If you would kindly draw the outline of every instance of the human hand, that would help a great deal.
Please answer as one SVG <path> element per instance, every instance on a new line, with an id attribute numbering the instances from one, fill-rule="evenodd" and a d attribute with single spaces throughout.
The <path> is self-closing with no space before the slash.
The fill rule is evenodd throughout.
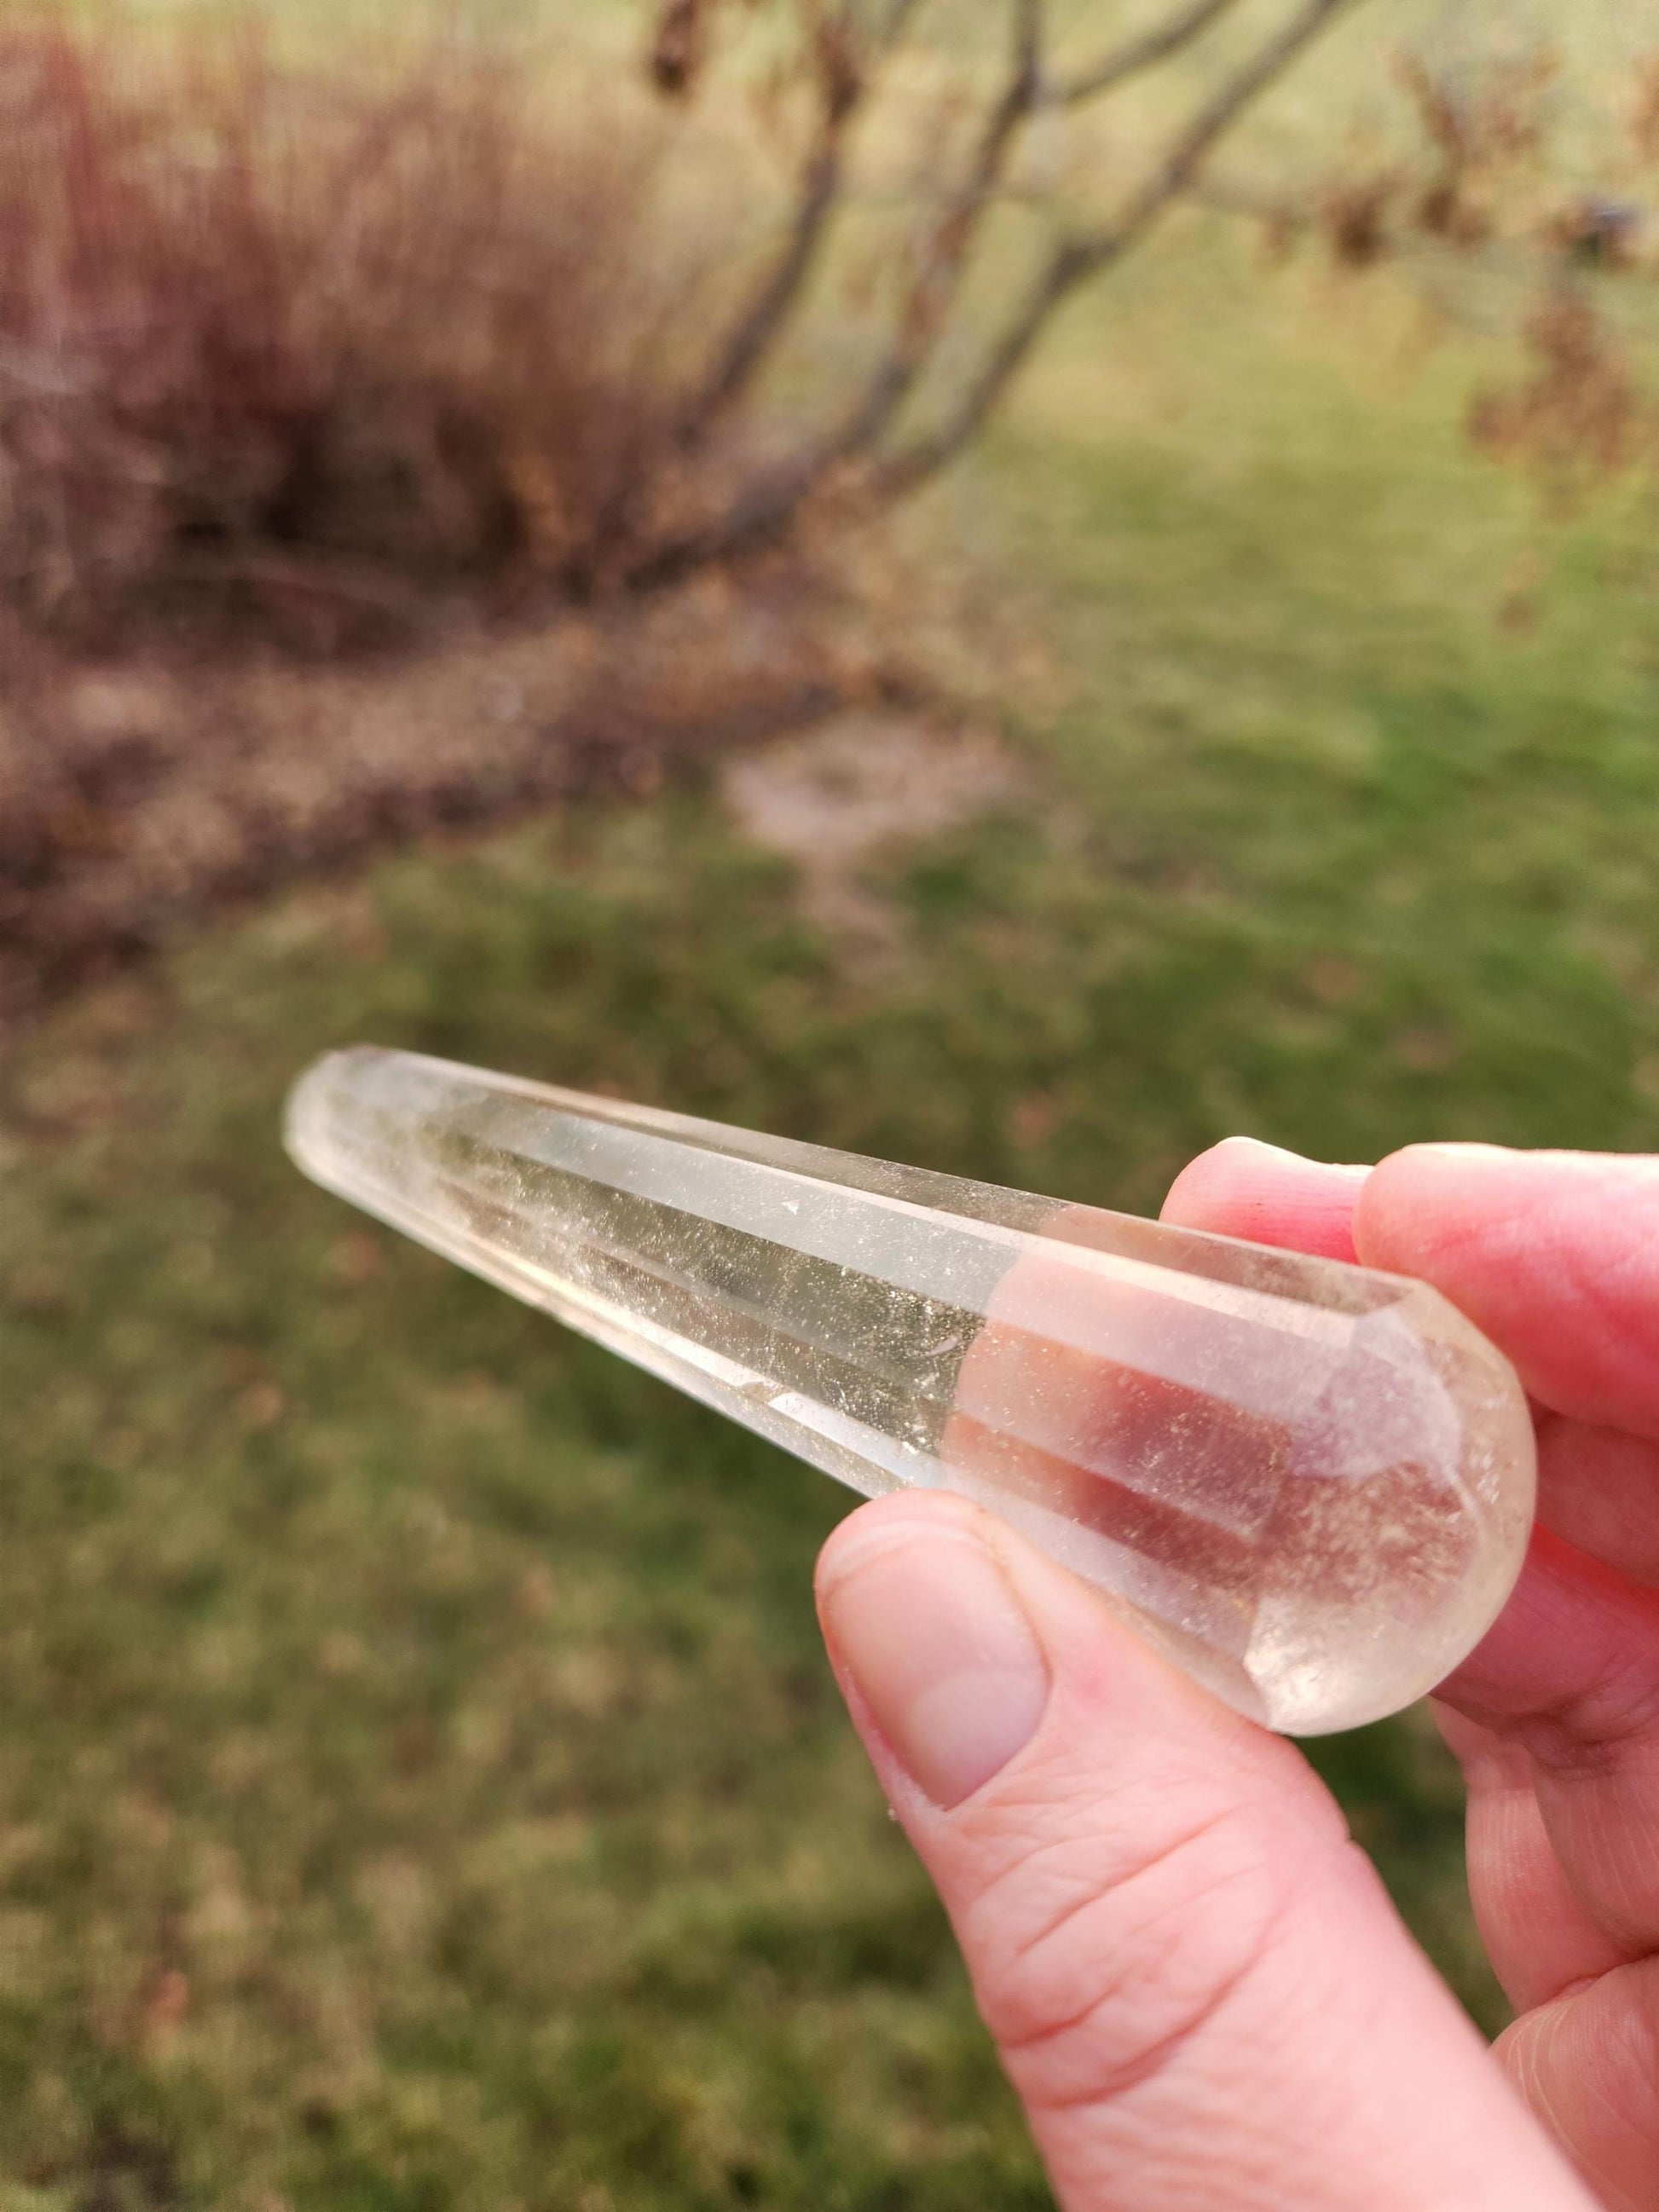
<path id="1" fill-rule="evenodd" d="M 1195 1161 L 1171 1190 L 1164 1216 L 1188 1225 L 1364 1261 L 1431 1281 L 1514 1358 L 1538 1411 L 1541 1522 L 1516 1595 L 1478 1650 L 1443 1687 L 1443 1723 L 1468 1777 L 1471 1886 L 1484 1938 L 1520 2016 L 1490 2056 L 1404 1930 L 1325 1790 L 1294 1750 L 1223 1709 L 1142 1644 L 1098 1596 L 964 1499 L 909 1492 L 860 1510 L 835 1532 L 819 1565 L 820 1609 L 836 1672 L 880 1778 L 951 1913 L 985 2016 L 1069 2212 L 1659 2212 L 1659 1161 L 1416 1146 L 1370 1170 L 1322 1166 L 1237 1139 Z"/>

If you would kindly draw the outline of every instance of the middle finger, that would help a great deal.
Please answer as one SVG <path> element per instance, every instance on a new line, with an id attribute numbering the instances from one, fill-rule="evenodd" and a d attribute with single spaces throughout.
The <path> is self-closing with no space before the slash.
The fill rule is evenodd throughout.
<path id="1" fill-rule="evenodd" d="M 1539 1420 L 1539 1519 L 1575 1548 L 1645 1585 L 1659 1588 L 1659 1446 L 1644 1437 L 1547 1413 Z"/>
<path id="2" fill-rule="evenodd" d="M 1623 1963 L 1627 1951 L 1601 1929 L 1568 1880 L 1544 1821 L 1534 1764 L 1526 1751 L 1436 1700 L 1433 1708 L 1437 1723 L 1462 1767 L 1468 1791 L 1468 1850 L 1469 1890 L 1478 1927 L 1494 1971 L 1511 2003 L 1521 2012 L 1549 2002 L 1574 1983 L 1593 1978 Z"/>
<path id="3" fill-rule="evenodd" d="M 1652 1845 L 1659 1810 L 1659 1593 L 1640 1587 L 1540 1528 L 1514 1595 L 1493 1629 L 1437 1692 L 1447 1704 L 1530 1758 L 1542 1823 L 1571 1887 L 1604 1934 L 1631 1959 L 1659 1949 L 1659 1863 Z"/>

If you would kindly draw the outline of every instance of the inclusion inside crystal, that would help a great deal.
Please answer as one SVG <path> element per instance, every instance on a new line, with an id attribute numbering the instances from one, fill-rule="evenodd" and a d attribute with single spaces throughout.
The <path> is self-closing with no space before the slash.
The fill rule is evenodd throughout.
<path id="1" fill-rule="evenodd" d="M 1287 1732 L 1316 1733 L 1379 1717 L 1431 1688 L 1477 1641 L 1515 1581 L 1530 1523 L 1534 1478 L 1532 1427 L 1514 1371 L 1437 1293 L 1404 1279 L 404 1054 L 361 1048 L 325 1059 L 296 1085 L 289 1114 L 289 1148 L 313 1178 L 871 1495 L 908 1484 L 951 1488 L 981 1500 L 1107 1593 L 1176 1660 L 1243 1711 Z"/>

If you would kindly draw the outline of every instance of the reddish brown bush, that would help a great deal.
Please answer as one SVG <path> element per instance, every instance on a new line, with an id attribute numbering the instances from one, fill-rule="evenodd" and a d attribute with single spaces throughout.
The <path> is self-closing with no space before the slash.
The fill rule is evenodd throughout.
<path id="1" fill-rule="evenodd" d="M 79 643 L 108 644 L 159 622 L 214 634 L 255 622 L 323 645 L 398 629 L 446 586 L 508 594 L 539 580 L 576 585 L 656 465 L 671 410 L 665 369 L 691 271 L 664 265 L 653 208 L 658 150 L 648 129 L 609 127 L 584 88 L 547 128 L 508 70 L 461 53 L 430 53 L 402 76 L 301 80 L 276 69 L 258 44 L 165 61 L 41 25 L 0 38 L 0 595 L 31 624 Z"/>
<path id="2" fill-rule="evenodd" d="M 1139 248 L 1194 193 L 1265 216 L 1276 242 L 1316 231 L 1346 266 L 1458 254 L 1506 283 L 1541 276 L 1541 296 L 1657 269 L 1642 200 L 1609 165 L 1562 191 L 1553 155 L 1559 72 L 1545 50 L 1467 69 L 1402 64 L 1412 127 L 1378 166 L 1286 194 L 1214 178 L 1216 149 L 1353 0 L 1169 0 L 1143 28 L 1091 52 L 1053 0 L 995 0 L 959 42 L 927 29 L 915 0 L 640 0 L 640 46 L 562 85 L 467 46 L 425 53 L 418 66 L 296 79 L 250 37 L 204 61 L 198 27 L 173 63 L 48 17 L 0 33 L 0 618 L 78 645 L 116 646 L 170 626 L 207 638 L 253 629 L 325 646 L 418 630 L 446 592 L 498 605 L 662 588 L 908 495 L 971 442 L 1066 300 Z M 1032 143 L 1190 54 L 1196 88 L 1116 187 L 1072 204 Z M 1583 408 L 1560 404 L 1585 356 L 1551 363 L 1545 400 L 1482 418 L 1484 441 L 1521 453 L 1527 425 L 1588 423 L 1596 465 L 1611 465 L 1607 379 Z M 1638 90 L 1628 159 L 1650 159 L 1651 90 Z"/>
<path id="3" fill-rule="evenodd" d="M 303 84 L 270 66 L 256 40 L 213 67 L 138 68 L 48 18 L 0 38 L 0 609 L 76 641 L 113 642 L 161 620 L 219 632 L 256 619 L 327 641 L 398 628 L 446 585 L 503 597 L 657 588 L 774 547 L 829 511 L 883 505 L 924 482 L 972 439 L 1066 299 L 1139 244 L 1194 181 L 1213 148 L 1352 0 L 1296 0 L 1221 64 L 1108 216 L 1054 225 L 987 321 L 971 306 L 1008 202 L 1030 208 L 1021 151 L 1036 119 L 1106 102 L 1205 37 L 1239 0 L 1171 0 L 1165 21 L 1098 51 L 1067 57 L 1046 0 L 1000 0 L 962 55 L 916 33 L 916 0 L 642 0 L 645 69 L 613 71 L 614 82 L 527 96 L 510 68 L 445 52 L 391 85 L 384 69 Z M 850 350 L 823 284 L 862 222 L 856 148 L 911 41 L 950 141 L 920 163 L 891 228 L 882 315 Z M 735 234 L 721 238 L 702 173 L 694 204 L 668 205 L 660 152 L 700 126 Z M 786 177 L 757 152 L 744 102 L 775 86 Z"/>

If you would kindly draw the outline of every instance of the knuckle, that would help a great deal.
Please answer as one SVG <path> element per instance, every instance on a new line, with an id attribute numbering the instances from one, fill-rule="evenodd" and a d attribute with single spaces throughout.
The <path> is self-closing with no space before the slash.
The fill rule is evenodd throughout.
<path id="1" fill-rule="evenodd" d="M 1569 1776 L 1615 1772 L 1627 1765 L 1634 1753 L 1645 1751 L 1659 1741 L 1659 1650 L 1644 1650 L 1583 1691 L 1522 1717 L 1517 1733 L 1533 1758 L 1552 1774 Z"/>
<path id="2" fill-rule="evenodd" d="M 980 2008 L 1018 2090 L 1034 2110 L 1112 2101 L 1141 2087 L 1212 2037 L 1276 1948 L 1289 1918 L 1307 1853 L 1288 1848 L 1284 1829 L 1247 1808 L 1231 1808 L 1166 1831 L 1123 1863 L 1099 1846 L 1076 1840 L 1033 1845 L 981 1894 L 964 1929 Z"/>
<path id="3" fill-rule="evenodd" d="M 1519 2017 L 1496 2041 L 1494 2056 L 1547 2131 L 1561 2143 L 1601 2198 L 1634 2212 L 1659 2212 L 1659 1956 L 1632 1960 Z"/>

